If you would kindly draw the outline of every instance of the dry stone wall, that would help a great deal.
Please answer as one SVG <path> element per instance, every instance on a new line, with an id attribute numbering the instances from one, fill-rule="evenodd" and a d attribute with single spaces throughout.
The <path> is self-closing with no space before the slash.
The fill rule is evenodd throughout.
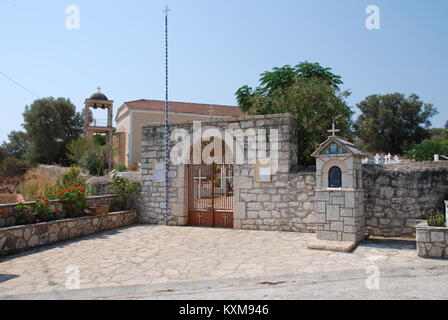
<path id="1" fill-rule="evenodd" d="M 363 181 L 365 193 L 366 225 L 369 233 L 376 236 L 395 237 L 415 237 L 415 219 L 426 219 L 431 215 L 444 213 L 444 200 L 448 199 L 448 162 L 444 162 L 428 162 L 393 164 L 384 166 L 370 165 L 365 165 L 363 171 Z"/>

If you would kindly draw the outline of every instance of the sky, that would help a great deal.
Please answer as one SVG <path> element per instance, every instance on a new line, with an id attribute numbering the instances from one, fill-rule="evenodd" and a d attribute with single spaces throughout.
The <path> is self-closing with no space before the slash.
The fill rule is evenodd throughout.
<path id="1" fill-rule="evenodd" d="M 343 77 L 343 90 L 351 90 L 352 94 L 347 101 L 356 113 L 356 104 L 371 94 L 382 94 L 398 92 L 406 94 L 416 93 L 424 102 L 433 103 L 440 113 L 431 120 L 434 127 L 442 127 L 448 119 L 448 103 L 446 73 L 448 69 L 448 45 L 447 41 L 448 21 L 448 1 L 444 0 L 242 0 L 165 0 L 97 0 L 93 1 L 81 0 L 0 0 L 0 17 L 0 142 L 6 139 L 9 131 L 22 129 L 24 107 L 39 97 L 68 97 L 81 112 L 85 100 L 100 86 L 109 99 L 114 100 L 115 111 L 125 101 L 141 99 L 165 99 L 164 6 L 171 8 L 169 16 L 170 100 L 177 101 L 231 105 L 236 105 L 235 92 L 242 85 L 256 86 L 261 72 L 288 64 L 293 66 L 303 61 L 317 62 Z M 365 10 L 371 4 L 379 8 L 379 29 L 369 30 L 365 23 L 370 15 Z M 79 29 L 67 28 L 67 22 L 73 22 L 71 12 L 66 13 L 66 8 L 72 5 L 79 9 Z M 8 79 L 4 75 L 19 83 L 24 89 Z"/>

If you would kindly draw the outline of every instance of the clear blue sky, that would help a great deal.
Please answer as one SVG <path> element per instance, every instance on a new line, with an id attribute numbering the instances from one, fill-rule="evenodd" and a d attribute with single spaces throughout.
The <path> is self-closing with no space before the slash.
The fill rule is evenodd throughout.
<path id="1" fill-rule="evenodd" d="M 318 62 L 341 75 L 344 82 L 343 89 L 350 89 L 353 93 L 348 102 L 353 106 L 370 94 L 400 92 L 407 94 L 416 93 L 426 102 L 433 103 L 441 113 L 432 120 L 434 127 L 441 127 L 448 118 L 448 99 L 447 95 L 448 47 L 447 41 L 448 21 L 448 0 L 300 0 L 280 0 L 272 1 L 250 0 L 203 1 L 195 0 L 160 1 L 156 0 L 97 0 L 93 1 L 81 0 L 1 0 L 0 5 L 0 70 L 42 97 L 52 96 L 70 98 L 80 111 L 85 99 L 100 85 L 109 98 L 115 100 L 116 110 L 124 101 L 140 99 L 164 99 L 164 19 L 162 11 L 166 4 L 171 8 L 170 21 L 170 100 L 177 101 L 229 104 L 236 104 L 234 93 L 243 84 L 256 85 L 260 73 L 273 67 L 305 61 Z M 10 131 L 21 129 L 22 115 L 25 106 L 31 104 L 35 97 L 4 78 L 0 75 L 0 141 L 4 140 Z M 373 4 L 381 9 L 381 30 L 369 30 L 365 27 L 366 7 Z M 66 7 L 73 4 L 80 8 L 80 30 L 69 30 L 65 27 Z"/>

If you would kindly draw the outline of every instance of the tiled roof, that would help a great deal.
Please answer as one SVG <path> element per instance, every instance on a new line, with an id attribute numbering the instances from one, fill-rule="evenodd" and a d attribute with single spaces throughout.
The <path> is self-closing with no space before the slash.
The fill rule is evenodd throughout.
<path id="1" fill-rule="evenodd" d="M 237 117 L 245 115 L 241 111 L 239 107 L 235 106 L 216 105 L 210 104 L 189 103 L 183 102 L 169 102 L 169 112 L 178 113 L 188 113 L 205 115 L 222 116 L 230 116 Z M 134 110 L 165 111 L 165 102 L 158 100 L 143 100 L 130 101 L 124 103 L 129 109 Z"/>

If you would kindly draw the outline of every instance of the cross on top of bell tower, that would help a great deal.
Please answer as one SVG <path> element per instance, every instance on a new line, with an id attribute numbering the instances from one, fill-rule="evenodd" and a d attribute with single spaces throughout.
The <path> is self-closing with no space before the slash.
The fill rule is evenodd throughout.
<path id="1" fill-rule="evenodd" d="M 332 128 L 332 129 L 327 131 L 330 133 L 331 133 L 333 134 L 329 137 L 336 137 L 336 133 L 341 131 L 338 129 L 336 129 L 335 124 L 333 121 Z"/>

